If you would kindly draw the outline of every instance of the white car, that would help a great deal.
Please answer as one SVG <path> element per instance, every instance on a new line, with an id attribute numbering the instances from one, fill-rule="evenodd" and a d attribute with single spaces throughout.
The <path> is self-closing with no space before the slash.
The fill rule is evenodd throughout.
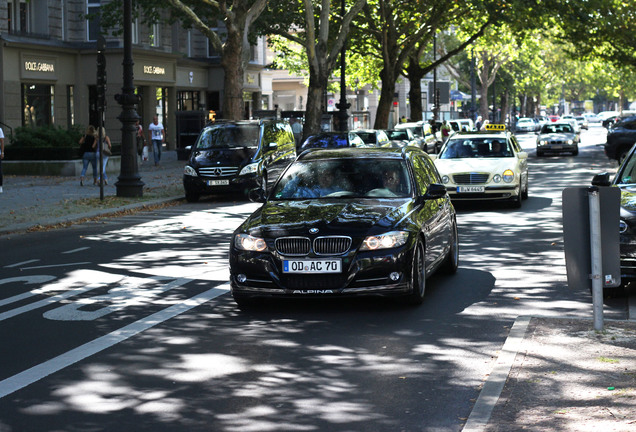
<path id="1" fill-rule="evenodd" d="M 489 130 L 476 132 L 460 132 L 453 135 L 442 147 L 438 155 L 432 157 L 452 200 L 503 200 L 510 201 L 515 208 L 521 207 L 521 202 L 528 198 L 528 154 L 522 150 L 514 134 L 505 130 L 505 125 L 490 124 Z"/>
<path id="2" fill-rule="evenodd" d="M 517 122 L 515 128 L 516 132 L 520 132 L 533 133 L 537 131 L 538 127 L 537 123 L 534 119 L 530 118 L 520 118 Z"/>

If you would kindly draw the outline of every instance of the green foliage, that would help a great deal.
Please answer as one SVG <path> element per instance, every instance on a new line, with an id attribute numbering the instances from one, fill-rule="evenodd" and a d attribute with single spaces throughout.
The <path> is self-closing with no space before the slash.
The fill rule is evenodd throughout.
<path id="1" fill-rule="evenodd" d="M 20 127 L 16 128 L 11 141 L 11 145 L 15 147 L 27 147 L 44 148 L 48 147 L 59 148 L 66 148 L 77 147 L 79 141 L 83 134 L 83 128 L 79 126 L 74 126 L 70 129 L 66 129 L 53 125 L 38 127 Z"/>

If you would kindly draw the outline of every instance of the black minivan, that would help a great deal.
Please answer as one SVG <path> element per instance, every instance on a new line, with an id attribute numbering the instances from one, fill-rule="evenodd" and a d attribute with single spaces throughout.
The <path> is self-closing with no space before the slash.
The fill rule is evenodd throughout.
<path id="1" fill-rule="evenodd" d="M 296 158 L 295 140 L 290 125 L 284 120 L 266 120 L 220 121 L 207 125 L 201 132 L 191 150 L 189 159 L 185 167 L 183 180 L 186 199 L 190 202 L 196 202 L 201 195 L 234 192 L 246 194 L 252 189 L 259 186 L 265 189 L 275 181 L 283 170 Z"/>

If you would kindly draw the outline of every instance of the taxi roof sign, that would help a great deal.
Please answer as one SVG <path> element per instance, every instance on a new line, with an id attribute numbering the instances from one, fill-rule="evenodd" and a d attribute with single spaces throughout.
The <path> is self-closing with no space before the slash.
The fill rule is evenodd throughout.
<path id="1" fill-rule="evenodd" d="M 489 123 L 485 125 L 485 129 L 489 131 L 505 131 L 506 129 L 506 125 L 504 124 L 497 124 Z"/>

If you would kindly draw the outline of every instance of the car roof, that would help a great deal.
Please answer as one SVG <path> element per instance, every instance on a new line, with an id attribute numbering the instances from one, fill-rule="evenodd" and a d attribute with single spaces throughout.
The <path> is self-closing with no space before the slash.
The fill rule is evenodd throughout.
<path id="1" fill-rule="evenodd" d="M 371 148 L 349 147 L 335 148 L 320 148 L 308 149 L 304 151 L 298 156 L 298 160 L 313 160 L 330 159 L 353 158 L 403 159 L 413 153 L 427 154 L 424 151 L 416 147 L 408 146 L 403 148 L 379 148 L 375 147 Z"/>
<path id="2" fill-rule="evenodd" d="M 455 133 L 451 135 L 450 139 L 461 138 L 478 138 L 476 137 L 482 138 L 487 137 L 508 138 L 513 134 L 508 131 L 491 131 L 481 130 L 479 131 L 460 131 Z"/>

